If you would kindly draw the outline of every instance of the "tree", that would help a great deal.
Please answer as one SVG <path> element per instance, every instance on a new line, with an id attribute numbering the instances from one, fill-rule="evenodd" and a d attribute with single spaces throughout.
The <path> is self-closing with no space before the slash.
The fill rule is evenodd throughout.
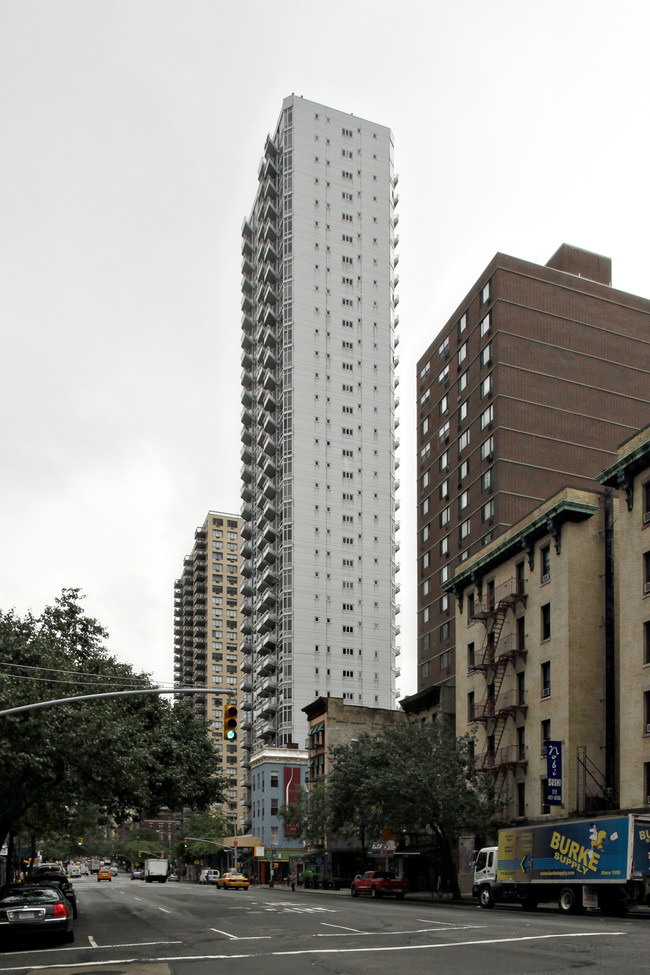
<path id="1" fill-rule="evenodd" d="M 225 815 L 221 810 L 206 810 L 206 811 L 192 815 L 184 829 L 185 836 L 179 836 L 174 848 L 174 855 L 188 863 L 196 860 L 221 853 L 224 847 L 216 841 L 232 834 L 232 826 Z"/>
<path id="2" fill-rule="evenodd" d="M 79 809 L 95 804 L 99 823 L 119 823 L 156 814 L 161 807 L 178 808 L 184 806 L 204 808 L 223 799 L 224 781 L 219 774 L 219 764 L 205 725 L 187 703 L 173 707 L 156 695 L 73 703 L 0 717 L 0 840 L 29 824 L 29 832 L 75 832 Z M 30 613 L 21 619 L 14 611 L 0 612 L 0 709 L 4 709 L 41 700 L 64 698 L 86 692 L 152 687 L 151 678 L 112 658 L 103 647 L 107 633 L 97 621 L 84 614 L 78 589 L 64 589 L 61 596 L 37 618 Z"/>
<path id="3" fill-rule="evenodd" d="M 457 884 L 451 849 L 462 832 L 486 833 L 494 823 L 502 802 L 495 793 L 492 774 L 478 769 L 474 761 L 471 735 L 456 737 L 450 724 L 443 718 L 429 724 L 407 719 L 385 729 L 377 736 L 362 734 L 357 742 L 333 748 L 329 753 L 330 767 L 327 788 L 331 827 L 341 834 L 359 838 L 364 858 L 367 839 L 379 840 L 382 830 L 389 830 L 396 840 L 407 834 L 427 832 L 436 836 L 439 842 L 444 871 L 449 880 Z"/>

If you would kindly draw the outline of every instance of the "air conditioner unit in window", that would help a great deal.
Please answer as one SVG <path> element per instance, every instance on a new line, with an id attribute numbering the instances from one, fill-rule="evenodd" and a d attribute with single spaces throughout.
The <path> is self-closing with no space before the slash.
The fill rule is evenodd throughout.
<path id="1" fill-rule="evenodd" d="M 650 581 L 648 582 L 646 582 L 644 586 L 644 594 L 646 594 L 650 593 Z"/>
<path id="2" fill-rule="evenodd" d="M 646 726 L 646 733 L 649 734 L 650 734 L 650 724 L 649 722 Z"/>
<path id="3" fill-rule="evenodd" d="M 546 687 L 542 689 L 542 697 L 545 698 L 550 696 L 550 687 Z"/>
<path id="4" fill-rule="evenodd" d="M 550 573 L 546 573 L 542 575 L 541 581 L 542 583 L 546 583 L 550 581 Z"/>
<path id="5" fill-rule="evenodd" d="M 643 521 L 644 525 L 650 523 L 650 510 L 644 513 Z"/>

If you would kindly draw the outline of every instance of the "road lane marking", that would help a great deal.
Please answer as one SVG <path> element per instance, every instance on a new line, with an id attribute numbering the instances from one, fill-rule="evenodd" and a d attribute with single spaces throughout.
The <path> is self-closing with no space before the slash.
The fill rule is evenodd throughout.
<path id="1" fill-rule="evenodd" d="M 284 957 L 292 955 L 310 955 L 433 950 L 434 949 L 506 944 L 519 944 L 527 942 L 576 938 L 590 938 L 623 936 L 626 932 L 620 931 L 608 932 L 579 932 L 563 934 L 536 935 L 506 938 L 499 938 L 434 944 L 376 947 L 288 950 L 267 952 L 264 957 Z M 143 958 L 139 957 L 110 959 L 72 963 L 15 966 L 2 968 L 2 972 L 54 970 L 64 968 L 70 970 L 113 965 L 139 964 L 223 960 L 238 960 L 260 957 L 251 953 L 229 954 L 184 955 Z M 78 950 L 71 947 L 59 949 L 64 952 Z"/>
<path id="2" fill-rule="evenodd" d="M 343 931 L 351 932 L 356 934 L 360 934 L 362 933 L 359 929 L 355 929 L 341 925 L 330 924 L 326 922 L 322 922 L 323 926 L 331 927 L 335 928 L 339 928 Z"/>
<path id="3" fill-rule="evenodd" d="M 427 928 L 407 930 L 397 929 L 390 931 L 356 931 L 353 929 L 345 929 L 346 932 L 350 932 L 356 936 L 365 937 L 397 937 L 409 935 L 438 933 L 444 931 L 457 931 L 479 929 L 483 929 L 486 925 L 455 925 L 451 924 L 445 927 L 433 929 Z M 321 938 L 328 938 L 345 937 L 347 934 L 340 932 L 335 932 L 327 933 L 321 932 L 314 936 Z"/>
<path id="4" fill-rule="evenodd" d="M 91 947 L 97 948 L 97 944 L 92 936 L 89 936 L 88 938 L 89 944 L 90 942 Z"/>
<path id="5" fill-rule="evenodd" d="M 158 910 L 165 913 L 170 914 L 173 912 L 169 910 L 158 906 Z"/>
<path id="6" fill-rule="evenodd" d="M 214 928 L 210 928 L 210 930 L 211 930 L 233 940 L 239 940 L 236 936 L 222 930 Z"/>

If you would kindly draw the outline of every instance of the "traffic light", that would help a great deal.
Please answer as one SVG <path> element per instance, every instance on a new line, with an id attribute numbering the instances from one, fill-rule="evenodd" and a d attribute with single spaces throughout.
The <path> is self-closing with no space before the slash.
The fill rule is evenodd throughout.
<path id="1" fill-rule="evenodd" d="M 223 736 L 225 741 L 233 741 L 237 739 L 237 706 L 234 704 L 224 704 L 223 725 Z"/>
<path id="2" fill-rule="evenodd" d="M 82 846 L 83 844 L 83 837 L 79 836 L 77 842 L 78 846 Z"/>

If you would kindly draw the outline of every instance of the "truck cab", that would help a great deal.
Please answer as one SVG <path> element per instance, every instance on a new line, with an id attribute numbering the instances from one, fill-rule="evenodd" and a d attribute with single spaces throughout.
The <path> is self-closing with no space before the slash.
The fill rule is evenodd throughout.
<path id="1" fill-rule="evenodd" d="M 481 906 L 488 907 L 494 905 L 494 890 L 497 880 L 498 858 L 498 846 L 482 848 L 478 853 L 474 868 L 474 880 L 472 892 L 473 896 L 479 899 Z"/>

